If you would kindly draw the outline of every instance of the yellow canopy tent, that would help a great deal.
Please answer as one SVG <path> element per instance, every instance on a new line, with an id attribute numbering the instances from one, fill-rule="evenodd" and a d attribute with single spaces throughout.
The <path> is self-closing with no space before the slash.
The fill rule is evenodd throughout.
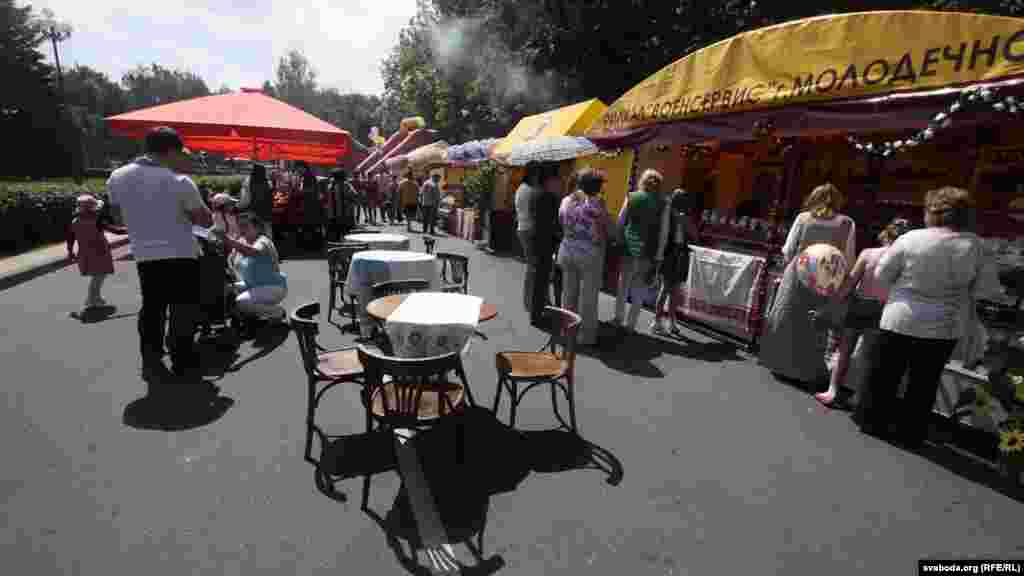
<path id="1" fill-rule="evenodd" d="M 590 128 L 594 121 L 604 113 L 607 108 L 603 103 L 596 99 L 586 101 L 521 119 L 509 134 L 497 145 L 492 153 L 493 157 L 498 158 L 507 155 L 516 144 L 552 136 L 582 136 L 586 130 Z"/>
<path id="2" fill-rule="evenodd" d="M 750 31 L 698 50 L 659 70 L 615 101 L 585 134 L 602 148 L 635 147 L 650 141 L 659 145 L 720 144 L 724 146 L 773 141 L 777 138 L 891 134 L 922 130 L 967 86 L 996 87 L 1005 93 L 1024 94 L 1024 19 L 952 12 L 882 11 L 815 17 Z M 779 176 L 780 188 L 751 190 L 763 171 L 752 156 L 740 154 L 714 154 L 720 161 L 706 189 L 722 201 L 718 208 L 730 209 L 756 195 L 773 196 L 766 201 L 780 201 L 783 217 L 812 183 Z M 812 180 L 849 171 L 835 163 L 804 178 Z M 957 118 L 957 126 L 992 120 Z M 639 168 L 648 167 L 647 153 L 640 153 Z M 864 197 L 857 200 L 870 205 L 874 200 Z M 677 145 L 671 155 L 682 154 Z"/>
<path id="3" fill-rule="evenodd" d="M 656 72 L 613 103 L 589 129 L 588 136 L 600 136 L 612 132 L 688 121 L 709 117 L 850 99 L 885 104 L 909 95 L 1024 75 L 1024 19 L 949 12 L 885 11 L 815 17 L 750 31 L 698 50 Z M 727 126 L 718 135 L 728 135 Z"/>

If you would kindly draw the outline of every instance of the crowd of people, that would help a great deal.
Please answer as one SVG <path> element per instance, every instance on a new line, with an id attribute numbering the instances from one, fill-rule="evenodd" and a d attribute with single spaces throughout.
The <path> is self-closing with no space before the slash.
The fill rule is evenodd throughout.
<path id="1" fill-rule="evenodd" d="M 604 182 L 604 174 L 589 168 L 577 172 L 570 181 L 570 192 L 559 200 L 563 186 L 557 166 L 530 166 L 514 197 L 518 235 L 527 267 L 523 287 L 523 303 L 535 325 L 544 326 L 543 309 L 548 304 L 553 273 L 560 277 L 561 294 L 554 295 L 568 308 L 580 314 L 583 322 L 578 340 L 581 345 L 598 345 L 598 295 L 603 284 L 607 250 L 620 250 L 623 256 L 618 281 L 614 323 L 620 330 L 634 332 L 643 303 L 643 289 L 660 284 L 656 315 L 649 328 L 658 335 L 680 330 L 673 312 L 680 302 L 680 291 L 688 273 L 688 242 L 695 234 L 693 197 L 683 190 L 676 190 L 666 197 L 662 190 L 663 176 L 655 170 L 647 170 L 640 175 L 638 189 L 631 192 L 614 221 L 600 195 Z"/>
<path id="2" fill-rule="evenodd" d="M 888 438 L 912 447 L 921 445 L 928 435 L 928 423 L 943 370 L 963 336 L 980 327 L 973 313 L 976 299 L 1001 290 L 992 259 L 986 255 L 981 239 L 969 229 L 972 202 L 968 191 L 948 186 L 927 193 L 923 217 L 925 227 L 912 230 L 908 220 L 898 218 L 888 223 L 878 236 L 879 246 L 856 253 L 856 223 L 841 211 L 845 198 L 832 184 L 815 187 L 792 226 L 783 249 L 786 267 L 761 339 L 760 362 L 777 375 L 823 391 L 814 396 L 825 405 L 836 403 L 841 385 L 858 392 L 856 418 L 863 432 Z M 797 256 L 811 244 L 829 244 L 841 252 L 853 264 L 841 288 L 832 296 L 819 294 L 798 280 Z M 859 350 L 857 381 L 848 381 L 853 350 Z M 837 361 L 829 368 L 829 342 L 838 342 Z M 905 388 L 903 404 L 895 402 L 901 388 Z M 821 337 L 825 330 L 832 330 L 832 338 Z"/>
<path id="3" fill-rule="evenodd" d="M 979 236 L 969 231 L 971 200 L 966 190 L 944 187 L 926 194 L 923 229 L 912 230 L 907 220 L 893 219 L 878 236 L 879 246 L 856 252 L 857 224 L 841 211 L 846 198 L 830 183 L 811 191 L 782 248 L 785 267 L 761 336 L 760 362 L 779 377 L 806 384 L 824 405 L 836 403 L 843 385 L 859 390 L 858 419 L 864 433 L 893 436 L 909 444 L 922 443 L 941 373 L 961 338 L 970 330 L 974 300 L 1002 289 Z M 97 198 L 81 195 L 68 240 L 68 256 L 77 259 L 82 274 L 90 278 L 85 309 L 105 305 L 100 292 L 104 278 L 114 270 L 104 230 L 129 233 L 144 299 L 137 326 L 145 374 L 161 372 L 167 343 L 173 375 L 185 375 L 196 368 L 193 341 L 198 304 L 199 248 L 192 226 L 210 228 L 226 251 L 237 278 L 233 294 L 238 311 L 252 320 L 282 322 L 287 286 L 270 223 L 274 183 L 262 166 L 255 166 L 238 199 L 222 194 L 206 199 L 185 172 L 182 140 L 171 128 L 159 128 L 146 135 L 146 155 L 114 172 L 107 183 L 110 200 L 126 226 L 114 225 Z M 665 195 L 661 173 L 644 170 L 614 220 L 601 197 L 605 175 L 589 168 L 574 173 L 567 189 L 556 165 L 531 165 L 514 198 L 518 234 L 527 266 L 523 284 L 523 303 L 534 325 L 547 328 L 544 310 L 551 302 L 552 278 L 557 275 L 555 300 L 582 317 L 579 345 L 598 346 L 598 302 L 608 250 L 621 251 L 613 324 L 625 333 L 635 332 L 643 297 L 639 290 L 659 287 L 651 330 L 658 335 L 676 331 L 681 289 L 689 270 L 689 244 L 697 235 L 694 198 L 681 188 Z M 381 177 L 378 188 L 392 198 L 381 219 L 410 221 L 418 211 L 423 217 L 423 232 L 431 234 L 441 200 L 439 176 L 418 183 L 408 172 L 398 180 Z M 839 291 L 826 296 L 800 282 L 797 256 L 814 244 L 829 244 L 853 263 Z M 327 196 L 327 235 L 335 238 L 359 221 L 360 193 L 343 171 L 335 171 Z M 318 211 L 322 203 L 313 171 L 304 167 L 301 178 L 307 210 Z M 373 211 L 381 207 L 368 197 L 364 218 L 373 223 Z M 855 350 L 859 350 L 855 382 L 847 382 Z M 894 400 L 903 383 L 906 402 L 897 410 Z M 829 367 L 830 342 L 836 342 L 837 360 Z"/>
<path id="4" fill-rule="evenodd" d="M 985 255 L 981 238 L 968 230 L 972 203 L 967 191 L 946 186 L 926 194 L 923 229 L 912 230 L 908 220 L 897 218 L 887 224 L 878 236 L 879 246 L 856 252 L 857 224 L 842 212 L 846 198 L 834 185 L 826 183 L 813 189 L 791 227 L 782 250 L 785 267 L 761 336 L 760 362 L 780 378 L 805 384 L 825 406 L 836 403 L 844 386 L 858 391 L 857 418 L 864 433 L 887 436 L 912 446 L 923 442 L 942 371 L 963 336 L 981 327 L 973 313 L 975 299 L 1001 291 L 993 261 Z M 523 303 L 534 325 L 545 327 L 542 312 L 551 302 L 552 273 L 561 275 L 559 296 L 565 307 L 580 314 L 583 321 L 577 343 L 587 346 L 598 345 L 598 295 L 603 284 L 607 250 L 621 251 L 613 325 L 627 334 L 635 331 L 644 296 L 637 291 L 658 288 L 650 331 L 662 335 L 680 330 L 676 318 L 689 268 L 689 243 L 697 234 L 694 197 L 680 188 L 665 195 L 662 175 L 651 169 L 641 174 L 614 221 L 600 196 L 604 176 L 588 168 L 573 175 L 570 192 L 559 201 L 562 183 L 556 166 L 531 165 L 514 196 L 517 230 L 527 268 L 523 283 Z M 796 257 L 813 244 L 830 244 L 851 264 L 841 288 L 834 295 L 824 296 L 799 281 Z M 905 402 L 899 410 L 894 398 L 905 385 Z M 847 381 L 856 350 L 856 380 Z"/>

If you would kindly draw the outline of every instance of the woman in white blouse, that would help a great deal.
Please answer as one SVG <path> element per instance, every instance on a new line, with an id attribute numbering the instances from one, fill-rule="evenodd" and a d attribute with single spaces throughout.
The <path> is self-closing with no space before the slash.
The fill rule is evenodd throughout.
<path id="1" fill-rule="evenodd" d="M 983 271 L 983 246 L 978 236 L 966 230 L 969 221 L 970 199 L 968 192 L 958 188 L 946 187 L 928 192 L 925 202 L 925 228 L 906 233 L 893 243 L 881 258 L 876 268 L 876 279 L 889 286 L 889 294 L 880 323 L 880 330 L 858 412 L 859 426 L 864 433 L 897 439 L 909 446 L 921 446 L 927 435 L 927 423 L 933 407 L 941 374 L 963 332 L 963 307 L 969 302 Z M 904 408 L 897 413 L 894 408 L 898 387 L 908 371 Z M 890 424 L 901 423 L 902 430 L 889 430 Z"/>

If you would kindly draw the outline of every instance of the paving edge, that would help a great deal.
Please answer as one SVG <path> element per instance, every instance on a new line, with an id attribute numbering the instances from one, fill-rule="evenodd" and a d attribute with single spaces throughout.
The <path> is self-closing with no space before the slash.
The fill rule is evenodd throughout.
<path id="1" fill-rule="evenodd" d="M 54 258 L 23 270 L 18 270 L 0 277 L 0 292 L 29 281 L 38 277 L 74 264 L 74 262 L 64 257 Z M 128 236 L 110 241 L 110 246 L 112 250 L 125 246 L 130 242 Z"/>

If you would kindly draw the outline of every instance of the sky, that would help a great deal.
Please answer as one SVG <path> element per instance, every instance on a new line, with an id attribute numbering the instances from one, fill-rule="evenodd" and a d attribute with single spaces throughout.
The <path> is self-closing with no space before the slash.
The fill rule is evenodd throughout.
<path id="1" fill-rule="evenodd" d="M 320 87 L 334 87 L 343 93 L 379 94 L 384 90 L 379 66 L 397 40 L 400 29 L 416 14 L 416 0 L 185 0 L 19 0 L 19 5 L 30 5 L 35 9 L 51 8 L 58 19 L 70 23 L 74 30 L 70 39 L 60 45 L 61 66 L 86 65 L 105 73 L 115 81 L 135 66 L 152 64 L 192 71 L 200 75 L 213 91 L 225 85 L 235 90 L 244 87 L 257 87 L 274 78 L 277 60 L 290 49 L 302 50 L 317 71 Z M 48 58 L 52 59 L 51 49 L 45 49 Z"/>

